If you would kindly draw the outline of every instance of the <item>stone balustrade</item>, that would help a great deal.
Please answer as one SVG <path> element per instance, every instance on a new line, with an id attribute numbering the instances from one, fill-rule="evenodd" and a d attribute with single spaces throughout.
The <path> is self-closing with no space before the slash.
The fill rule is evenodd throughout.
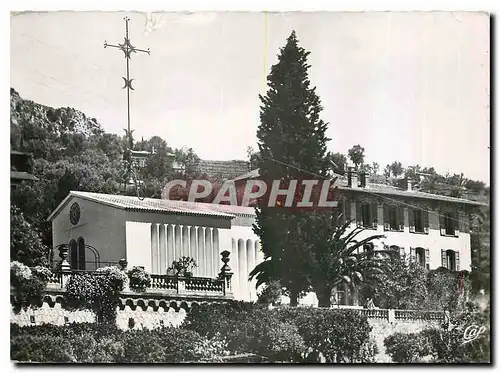
<path id="1" fill-rule="evenodd" d="M 185 277 L 166 275 L 151 274 L 151 282 L 148 288 L 140 293 L 151 293 L 168 296 L 175 295 L 179 295 L 191 297 L 201 297 L 206 296 L 212 298 L 216 297 L 230 299 L 234 299 L 231 283 L 231 279 L 233 274 L 228 264 L 230 252 L 226 250 L 221 253 L 223 265 L 217 278 L 195 277 Z M 64 291 L 69 278 L 73 275 L 83 274 L 100 275 L 105 274 L 94 270 L 93 271 L 75 270 L 70 269 L 66 260 L 67 256 L 67 252 L 65 251 L 60 254 L 62 260 L 59 269 L 53 273 L 47 285 L 47 290 L 58 291 Z M 126 271 L 127 265 L 127 261 L 123 259 L 119 261 L 120 270 Z M 123 292 L 125 294 L 138 292 L 133 289 L 129 289 L 127 285 Z"/>

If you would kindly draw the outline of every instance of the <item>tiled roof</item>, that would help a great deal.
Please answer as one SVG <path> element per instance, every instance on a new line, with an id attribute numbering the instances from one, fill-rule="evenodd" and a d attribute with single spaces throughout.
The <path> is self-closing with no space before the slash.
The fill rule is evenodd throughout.
<path id="1" fill-rule="evenodd" d="M 242 211 L 249 211 L 253 208 L 244 208 L 236 206 L 225 206 L 196 202 L 178 201 L 162 199 L 156 199 L 146 198 L 143 200 L 133 196 L 126 196 L 85 192 L 75 191 L 71 191 L 68 195 L 47 219 L 49 222 L 62 210 L 72 197 L 76 197 L 117 208 L 129 211 L 150 212 L 168 214 L 193 215 L 206 216 L 227 219 L 231 219 L 235 217 L 231 212 L 231 207 L 236 208 L 236 210 L 243 209 L 251 209 Z"/>
<path id="2" fill-rule="evenodd" d="M 338 175 L 333 175 L 339 178 L 337 180 L 337 185 L 340 190 L 347 190 L 362 193 L 371 193 L 381 195 L 395 196 L 411 198 L 416 198 L 430 200 L 436 200 L 454 203 L 465 204 L 477 206 L 487 206 L 486 204 L 462 198 L 457 198 L 441 195 L 422 192 L 415 190 L 411 190 L 411 191 L 399 189 L 399 188 L 383 184 L 369 183 L 366 188 L 354 188 L 348 187 L 347 177 Z M 256 169 L 239 176 L 234 179 L 235 180 L 253 179 L 259 176 L 259 170 Z"/>
<path id="3" fill-rule="evenodd" d="M 217 161 L 211 160 L 200 160 L 198 165 L 198 169 L 202 174 L 206 174 L 209 176 L 217 176 L 223 179 L 232 179 L 237 176 L 242 174 L 248 172 L 250 168 L 248 161 L 240 160 Z"/>

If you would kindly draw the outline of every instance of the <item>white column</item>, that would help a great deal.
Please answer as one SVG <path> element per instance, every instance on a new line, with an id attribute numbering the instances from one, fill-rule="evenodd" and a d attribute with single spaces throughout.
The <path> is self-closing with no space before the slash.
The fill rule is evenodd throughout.
<path id="1" fill-rule="evenodd" d="M 246 242 L 247 265 L 247 270 L 246 274 L 248 285 L 248 295 L 250 299 L 250 301 L 252 301 L 256 300 L 256 296 L 254 286 L 255 281 L 249 281 L 248 277 L 250 272 L 254 269 L 255 265 L 255 246 L 252 241 L 253 240 L 248 239 Z"/>
<path id="2" fill-rule="evenodd" d="M 233 237 L 231 240 L 231 253 L 230 258 L 229 265 L 232 270 L 233 274 L 232 281 L 233 288 L 233 292 L 236 298 L 238 297 L 239 287 L 239 282 L 238 259 L 238 248 L 236 240 Z"/>
<path id="3" fill-rule="evenodd" d="M 158 274 L 158 224 L 154 223 L 152 224 L 151 225 L 151 265 L 152 263 L 151 272 L 154 274 Z"/>
<path id="4" fill-rule="evenodd" d="M 174 256 L 173 260 L 175 260 L 179 259 L 182 255 L 182 227 L 179 225 L 175 225 L 174 230 Z"/>
<path id="5" fill-rule="evenodd" d="M 167 262 L 167 254 L 166 233 L 166 228 L 164 224 L 159 224 L 159 264 L 158 268 L 159 274 L 166 274 L 166 269 L 168 265 Z"/>
<path id="6" fill-rule="evenodd" d="M 207 274 L 205 270 L 205 228 L 203 227 L 198 227 L 198 263 L 197 261 L 198 267 L 198 276 L 202 277 L 206 277 Z"/>
<path id="7" fill-rule="evenodd" d="M 197 247 L 197 227 L 195 226 L 191 226 L 190 229 L 190 255 L 195 261 L 198 265 L 198 259 L 197 254 L 198 256 Z M 193 274 L 196 275 L 197 271 L 197 267 L 193 270 Z"/>
<path id="8" fill-rule="evenodd" d="M 167 268 L 170 267 L 170 266 L 175 258 L 174 237 L 174 227 L 172 224 L 168 224 L 166 228 L 167 238 Z"/>
<path id="9" fill-rule="evenodd" d="M 245 243 L 243 239 L 238 239 L 238 263 L 239 285 L 239 295 L 240 293 L 239 300 L 248 300 L 247 285 L 247 276 L 246 278 L 247 270 L 247 265 L 246 250 Z"/>
<path id="10" fill-rule="evenodd" d="M 182 256 L 190 257 L 190 250 L 189 246 L 190 242 L 189 231 L 189 226 L 183 226 L 182 229 Z"/>
<path id="11" fill-rule="evenodd" d="M 212 256 L 213 258 L 212 239 L 212 229 L 209 227 L 205 227 L 205 252 L 204 259 L 205 257 L 204 264 L 206 271 L 207 277 L 213 277 L 213 261 Z"/>
<path id="12" fill-rule="evenodd" d="M 213 228 L 212 232 L 213 246 L 213 259 L 214 277 L 217 277 L 220 271 L 221 265 L 222 267 L 222 262 L 220 259 L 219 237 L 219 231 L 217 228 Z"/>

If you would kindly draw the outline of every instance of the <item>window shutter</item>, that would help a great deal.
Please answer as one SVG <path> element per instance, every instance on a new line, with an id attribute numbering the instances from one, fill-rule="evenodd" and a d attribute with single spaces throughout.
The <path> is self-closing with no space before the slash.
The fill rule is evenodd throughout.
<path id="1" fill-rule="evenodd" d="M 370 213 L 371 217 L 372 225 L 374 229 L 377 229 L 378 221 L 378 204 L 376 203 L 371 203 L 370 208 Z"/>
<path id="2" fill-rule="evenodd" d="M 410 247 L 410 261 L 412 262 L 416 262 L 416 249 L 414 247 Z"/>
<path id="3" fill-rule="evenodd" d="M 455 257 L 456 271 L 459 271 L 460 269 L 460 264 L 459 251 L 455 251 Z"/>
<path id="4" fill-rule="evenodd" d="M 441 210 L 439 213 L 439 221 L 440 231 L 441 235 L 446 235 L 445 222 L 445 217 L 443 212 Z"/>
<path id="5" fill-rule="evenodd" d="M 384 230 L 390 230 L 389 215 L 389 206 L 385 205 L 383 206 L 384 214 Z"/>
<path id="6" fill-rule="evenodd" d="M 404 230 L 404 209 L 402 206 L 398 206 L 397 209 L 398 218 L 399 226 L 399 230 L 402 231 Z"/>
<path id="7" fill-rule="evenodd" d="M 447 259 L 446 250 L 444 249 L 441 250 L 442 254 L 442 267 L 447 268 Z"/>
<path id="8" fill-rule="evenodd" d="M 425 265 L 426 269 L 430 269 L 430 251 L 429 249 L 425 249 Z"/>
<path id="9" fill-rule="evenodd" d="M 356 218 L 357 226 L 359 227 L 363 225 L 361 210 L 361 204 L 358 200 L 356 203 Z"/>
<path id="10" fill-rule="evenodd" d="M 454 232 L 455 237 L 458 237 L 460 233 L 459 218 L 459 217 L 458 213 L 454 213 L 452 216 L 453 219 L 456 219 L 453 221 L 455 229 Z"/>
<path id="11" fill-rule="evenodd" d="M 424 232 L 425 234 L 429 234 L 429 211 L 422 211 L 423 220 Z"/>
<path id="12" fill-rule="evenodd" d="M 415 228 L 414 213 L 413 209 L 409 208 L 408 208 L 409 226 L 409 230 L 412 234 L 413 233 L 415 232 Z"/>

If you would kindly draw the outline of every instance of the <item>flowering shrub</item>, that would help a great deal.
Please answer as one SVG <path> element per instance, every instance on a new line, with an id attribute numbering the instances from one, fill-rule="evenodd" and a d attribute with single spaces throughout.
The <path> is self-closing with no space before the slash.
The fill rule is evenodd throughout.
<path id="1" fill-rule="evenodd" d="M 398 333 L 391 335 L 384 340 L 384 344 L 387 352 L 395 362 L 402 362 L 407 363 L 418 362 L 424 357 L 430 355 L 432 363 L 490 363 L 490 336 L 489 309 L 484 312 L 479 312 L 470 302 L 466 311 L 451 316 L 450 320 L 445 322 L 440 328 L 430 328 L 417 333 L 405 335 Z M 464 336 L 467 327 L 475 327 L 477 331 L 481 327 L 485 328 L 482 334 L 476 334 L 477 339 L 472 339 L 466 342 Z"/>
<path id="2" fill-rule="evenodd" d="M 174 260 L 171 265 L 167 270 L 167 273 L 175 276 L 184 277 L 191 277 L 193 273 L 193 269 L 197 267 L 197 263 L 193 258 L 184 256 L 176 260 Z"/>
<path id="3" fill-rule="evenodd" d="M 52 274 L 50 270 L 44 267 L 38 266 L 31 270 L 28 266 L 16 261 L 11 262 L 10 275 L 11 286 L 14 288 L 14 299 L 13 306 L 17 308 L 27 308 L 30 304 L 35 307 L 42 301 L 46 286 Z"/>
<path id="4" fill-rule="evenodd" d="M 304 340 L 306 346 L 312 350 L 312 356 L 318 357 L 322 355 L 327 363 L 333 363 L 356 362 L 359 358 L 360 351 L 365 347 L 365 353 L 370 351 L 366 348 L 366 344 L 369 340 L 371 328 L 365 316 L 346 310 L 329 309 L 307 308 L 295 308 L 286 307 L 273 310 L 281 320 L 294 323 L 297 327 L 299 333 Z M 370 359 L 365 354 L 363 360 Z M 307 359 L 311 360 L 311 355 Z"/>
<path id="5" fill-rule="evenodd" d="M 192 331 L 170 327 L 153 330 L 136 330 L 124 332 L 115 328 L 102 327 L 102 325 L 88 324 L 71 324 L 63 326 L 47 325 L 22 327 L 11 324 L 11 359 L 19 361 L 81 363 L 168 363 L 191 362 L 220 362 L 222 357 L 228 353 L 224 349 L 224 342 L 219 338 L 207 339 Z"/>
<path id="6" fill-rule="evenodd" d="M 131 289 L 139 291 L 145 291 L 151 284 L 151 278 L 150 274 L 146 272 L 143 268 L 139 267 L 134 267 L 128 271 L 129 284 Z"/>
<path id="7" fill-rule="evenodd" d="M 114 323 L 116 319 L 116 308 L 118 304 L 120 292 L 123 290 L 128 278 L 126 274 L 115 267 L 105 267 L 97 270 L 95 274 L 85 273 L 76 273 L 72 274 L 66 286 L 68 305 L 77 308 L 83 308 L 92 309 L 96 314 L 98 323 Z"/>
<path id="8" fill-rule="evenodd" d="M 384 345 L 386 349 L 386 353 L 391 357 L 392 361 L 399 363 L 414 363 L 419 361 L 424 357 L 430 354 L 431 348 L 429 341 L 420 333 L 396 333 L 389 336 L 384 339 Z"/>

